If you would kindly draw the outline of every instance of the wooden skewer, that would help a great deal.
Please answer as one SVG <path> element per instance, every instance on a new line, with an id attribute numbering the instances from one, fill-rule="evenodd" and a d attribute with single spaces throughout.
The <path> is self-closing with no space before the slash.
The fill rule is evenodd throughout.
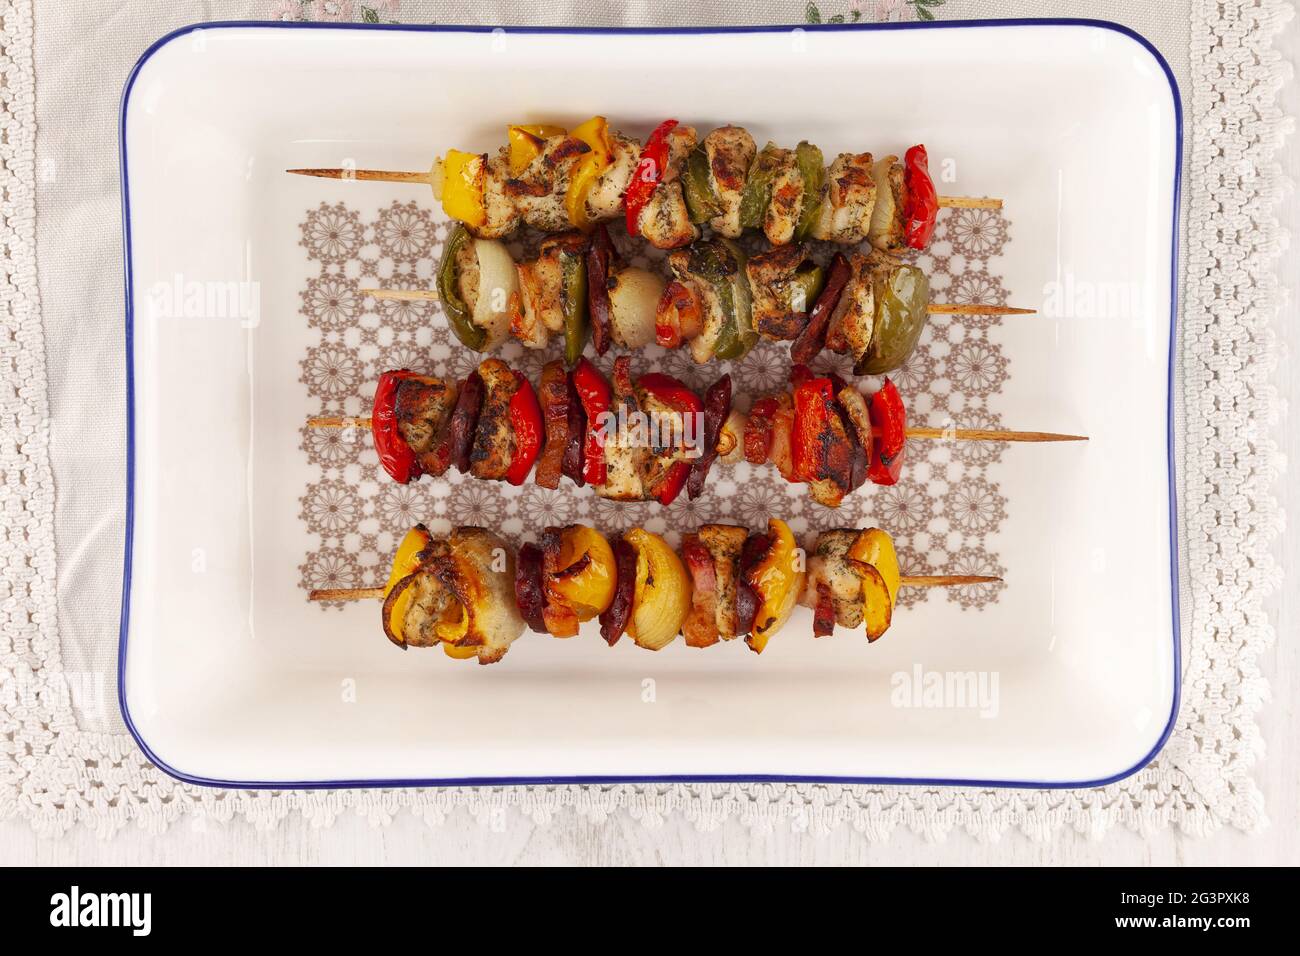
<path id="1" fill-rule="evenodd" d="M 982 316 L 1035 314 L 1037 310 L 990 304 L 951 303 L 930 303 L 926 310 L 931 314 Z M 436 290 L 411 289 L 390 289 L 362 288 L 361 294 L 384 300 L 407 301 L 432 301 L 440 298 Z"/>
<path id="2" fill-rule="evenodd" d="M 433 185 L 435 177 L 432 169 L 426 172 L 339 168 L 299 168 L 286 170 L 287 173 L 311 177 L 344 180 L 376 181 L 402 183 L 416 183 Z M 1002 199 L 993 198 L 938 196 L 939 207 L 986 209 L 1002 209 L 1003 203 Z"/>
<path id="3" fill-rule="evenodd" d="M 289 173 L 310 177 L 349 180 L 377 181 L 403 183 L 420 183 L 432 185 L 434 178 L 433 171 L 421 172 L 339 168 L 302 168 L 285 170 Z"/>
<path id="4" fill-rule="evenodd" d="M 1001 209 L 1003 205 L 1003 200 L 996 198 L 958 197 L 944 196 L 938 196 L 938 203 L 939 207 L 981 209 Z"/>
<path id="5" fill-rule="evenodd" d="M 1032 443 L 1070 441 L 1087 441 L 1089 437 L 1049 432 L 984 429 L 945 429 L 913 425 L 906 430 L 906 436 L 910 438 L 932 440 L 1027 442 Z M 319 416 L 307 419 L 308 428 L 353 428 L 368 429 L 372 428 L 371 418 L 359 416 Z"/>
<path id="6" fill-rule="evenodd" d="M 910 439 L 925 439 L 975 441 L 1040 442 L 1082 441 L 1090 440 L 1086 436 L 1034 431 L 1015 431 L 992 429 L 947 429 L 919 426 L 906 428 L 906 436 Z"/>
<path id="7" fill-rule="evenodd" d="M 1002 582 L 1001 577 L 982 575 L 921 575 L 900 577 L 900 586 L 920 588 L 959 586 Z M 317 602 L 379 600 L 384 598 L 384 587 L 360 588 L 313 589 L 308 593 L 309 600 Z"/>
<path id="8" fill-rule="evenodd" d="M 1036 310 L 999 305 L 987 304 L 959 303 L 939 303 L 931 302 L 927 307 L 928 314 L 977 316 L 1014 315 L 1036 314 Z"/>

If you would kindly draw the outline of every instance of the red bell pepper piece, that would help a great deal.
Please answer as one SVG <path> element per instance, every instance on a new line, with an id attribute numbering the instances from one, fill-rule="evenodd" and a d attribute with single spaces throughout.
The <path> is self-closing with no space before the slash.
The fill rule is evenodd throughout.
<path id="1" fill-rule="evenodd" d="M 407 370 L 383 371 L 376 388 L 371 419 L 373 441 L 382 467 L 396 481 L 404 484 L 419 478 L 422 473 L 418 459 L 399 431 L 395 409 L 398 388 L 401 381 L 416 377 L 416 373 Z"/>
<path id="2" fill-rule="evenodd" d="M 906 414 L 901 395 L 891 381 L 886 378 L 882 388 L 869 399 L 868 408 L 874 436 L 874 452 L 868 471 L 868 478 L 876 484 L 891 485 L 896 484 L 900 477 L 906 438 Z"/>
<path id="3" fill-rule="evenodd" d="M 651 492 L 659 503 L 666 506 L 672 503 L 679 495 L 686 483 L 690 473 L 690 463 L 685 461 L 676 461 L 670 467 L 665 475 Z"/>
<path id="4" fill-rule="evenodd" d="M 912 248 L 920 250 L 927 246 L 934 231 L 938 210 L 938 197 L 928 170 L 928 157 L 924 145 L 915 145 L 907 150 L 904 157 L 904 180 L 907 198 L 902 211 L 906 244 Z"/>
<path id="5" fill-rule="evenodd" d="M 703 403 L 697 394 L 682 382 L 674 377 L 663 373 L 647 373 L 639 378 L 637 384 L 649 394 L 682 415 L 684 432 L 688 426 L 699 441 L 703 441 Z M 677 461 L 672 464 L 663 478 L 653 490 L 654 497 L 662 504 L 668 505 L 679 495 L 689 476 L 691 464 L 685 461 Z M 685 424 L 687 416 L 692 416 L 690 425 Z"/>
<path id="6" fill-rule="evenodd" d="M 685 414 L 703 414 L 703 403 L 696 393 L 677 378 L 663 373 L 646 373 L 638 379 L 637 384 L 652 396 L 668 405 L 675 410 Z"/>
<path id="7" fill-rule="evenodd" d="M 540 451 L 542 443 L 543 424 L 540 407 L 536 394 L 528 379 L 519 372 L 514 371 L 519 386 L 510 400 L 508 414 L 515 441 L 515 449 L 505 478 L 511 485 L 521 485 L 529 473 Z"/>
<path id="8" fill-rule="evenodd" d="M 586 417 L 587 427 L 583 449 L 583 477 L 586 483 L 593 485 L 601 485 L 605 482 L 606 472 L 604 453 L 604 431 L 599 420 L 601 415 L 609 411 L 612 394 L 610 385 L 601 372 L 584 356 L 578 362 L 573 372 L 573 382 Z"/>
<path id="9" fill-rule="evenodd" d="M 792 438 L 792 463 L 795 481 L 811 482 L 822 477 L 822 466 L 827 453 L 823 436 L 830 428 L 830 416 L 836 415 L 834 386 L 831 378 L 803 378 L 794 388 L 794 422 Z"/>
<path id="10" fill-rule="evenodd" d="M 651 198 L 655 189 L 662 179 L 668 163 L 669 155 L 668 135 L 679 123 L 674 119 L 669 119 L 660 124 L 649 136 L 641 152 L 639 161 L 624 195 L 626 226 L 629 234 L 635 236 L 639 234 L 638 224 L 641 211 Z"/>

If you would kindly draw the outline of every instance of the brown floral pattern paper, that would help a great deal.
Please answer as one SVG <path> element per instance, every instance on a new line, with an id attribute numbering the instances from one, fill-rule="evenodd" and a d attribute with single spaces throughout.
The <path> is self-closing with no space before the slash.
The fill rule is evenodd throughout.
<path id="1" fill-rule="evenodd" d="M 996 473 L 1005 447 L 997 443 L 911 441 L 901 482 L 892 487 L 863 486 L 835 510 L 813 503 L 804 486 L 786 483 L 772 467 L 715 465 L 705 494 L 693 502 L 683 496 L 672 505 L 612 503 L 567 482 L 556 492 L 528 483 L 518 488 L 454 474 L 398 486 L 381 471 L 367 431 L 356 429 L 303 429 L 300 446 L 316 476 L 302 492 L 300 518 L 313 543 L 300 568 L 303 589 L 381 584 L 398 541 L 409 525 L 422 520 L 437 532 L 462 524 L 500 529 L 511 540 L 528 540 L 545 526 L 583 521 L 611 534 L 639 525 L 664 534 L 675 544 L 678 532 L 712 520 L 762 527 L 770 515 L 786 519 L 805 544 L 828 528 L 881 526 L 894 535 L 906 573 L 1003 574 L 995 540 L 1009 513 Z M 320 203 L 300 223 L 301 243 L 313 273 L 300 291 L 301 315 L 315 335 L 300 363 L 301 381 L 319 415 L 367 415 L 378 374 L 396 367 L 463 379 L 481 357 L 460 345 L 448 328 L 437 303 L 380 301 L 360 294 L 362 287 L 429 288 L 450 226 L 414 202 L 395 202 L 370 217 L 343 203 Z M 1009 376 L 1009 359 L 989 333 L 1001 317 L 934 316 L 907 365 L 892 376 L 903 395 L 911 423 L 945 427 L 1002 427 L 995 401 Z M 991 265 L 1009 241 L 1008 223 L 1000 211 L 950 210 L 941 215 L 931 247 L 915 261 L 928 272 L 936 301 L 1006 304 L 1007 292 Z M 731 368 L 738 406 L 744 408 L 762 392 L 784 387 L 791 367 L 787 345 L 764 342 Z M 716 364 L 697 366 L 684 348 L 670 352 L 652 346 L 634 357 L 634 372 L 661 369 L 701 389 L 724 371 Z M 980 608 L 997 600 L 1004 583 L 935 590 L 905 589 L 900 602 L 913 605 L 937 593 L 965 608 Z M 510 341 L 500 355 L 536 382 L 543 363 L 559 355 L 559 341 L 544 350 L 530 350 Z M 614 237 L 625 259 L 645 266 L 662 257 L 621 233 Z M 851 362 L 826 352 L 815 366 L 851 377 Z M 525 256 L 535 240 L 514 242 L 512 252 Z M 608 372 L 613 354 L 597 362 Z"/>

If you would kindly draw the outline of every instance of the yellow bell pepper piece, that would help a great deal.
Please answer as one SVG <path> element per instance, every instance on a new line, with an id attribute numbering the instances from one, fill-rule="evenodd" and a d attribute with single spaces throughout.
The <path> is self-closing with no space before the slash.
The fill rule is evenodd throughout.
<path id="1" fill-rule="evenodd" d="M 566 135 L 567 131 L 562 127 L 543 124 L 533 125 L 513 125 L 506 127 L 509 146 L 509 158 L 511 174 L 517 176 L 524 171 L 533 160 L 541 154 L 546 138 Z"/>
<path id="2" fill-rule="evenodd" d="M 443 643 L 442 646 L 446 655 L 452 658 L 461 660 L 473 658 L 477 656 L 477 647 L 471 646 L 459 647 L 453 644 Z"/>
<path id="3" fill-rule="evenodd" d="M 464 605 L 457 602 L 460 612 L 458 620 L 453 621 L 443 620 L 434 625 L 435 633 L 439 639 L 448 644 L 454 644 L 467 634 L 469 626 L 469 615 Z"/>
<path id="4" fill-rule="evenodd" d="M 869 528 L 860 534 L 847 554 L 849 561 L 862 579 L 863 589 L 863 614 L 865 629 L 869 640 L 874 641 L 889 628 L 892 618 L 892 610 L 896 603 L 901 577 L 897 554 L 890 535 L 881 529 Z"/>
<path id="5" fill-rule="evenodd" d="M 571 223 L 577 228 L 585 230 L 593 225 L 587 214 L 586 198 L 592 186 L 602 173 L 609 168 L 613 160 L 613 151 L 609 136 L 608 123 L 604 117 L 597 116 L 585 122 L 573 130 L 571 135 L 586 144 L 590 151 L 576 162 L 565 197 L 567 212 Z"/>
<path id="6" fill-rule="evenodd" d="M 574 525 L 565 529 L 561 536 L 560 552 L 556 563 L 559 570 L 571 567 L 588 554 L 591 558 L 584 568 L 570 576 L 550 578 L 546 583 L 576 614 L 580 621 L 590 620 L 607 609 L 612 602 L 615 590 L 617 572 L 613 551 L 606 539 L 594 529 L 583 525 Z"/>
<path id="7" fill-rule="evenodd" d="M 459 221 L 470 227 L 481 227 L 486 221 L 486 209 L 484 197 L 486 180 L 486 164 L 484 155 L 450 149 L 441 161 L 441 199 L 443 210 L 449 218 Z"/>
<path id="8" fill-rule="evenodd" d="M 658 650 L 672 642 L 679 632 L 691 607 L 692 582 L 681 559 L 662 537 L 637 527 L 623 536 L 637 551 L 636 580 L 631 617 L 625 630 L 636 645 L 652 650 Z"/>
<path id="9" fill-rule="evenodd" d="M 877 528 L 870 528 L 861 532 L 848 553 L 849 558 L 871 565 L 877 569 L 887 588 L 891 606 L 896 604 L 901 578 L 901 573 L 897 554 L 891 536 L 886 532 Z"/>
<path id="10" fill-rule="evenodd" d="M 749 572 L 748 582 L 761 599 L 752 632 L 746 640 L 749 645 L 756 653 L 761 653 L 771 636 L 784 626 L 804 588 L 806 573 L 793 532 L 783 520 L 773 518 L 769 520 L 768 533 L 771 542 L 767 553 L 759 564 Z"/>
<path id="11" fill-rule="evenodd" d="M 409 530 L 399 544 L 384 591 L 385 599 L 396 584 L 419 568 L 419 554 L 426 548 L 430 541 L 429 532 L 425 528 L 418 526 Z M 390 629 L 398 641 L 404 644 L 405 640 L 403 632 L 405 617 L 414 592 L 408 588 L 395 599 L 389 620 Z"/>

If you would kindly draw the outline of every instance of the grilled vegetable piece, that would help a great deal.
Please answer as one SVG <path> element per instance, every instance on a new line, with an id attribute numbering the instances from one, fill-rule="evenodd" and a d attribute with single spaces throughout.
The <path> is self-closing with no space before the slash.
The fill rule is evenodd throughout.
<path id="1" fill-rule="evenodd" d="M 689 289 L 701 308 L 702 331 L 688 342 L 695 362 L 704 363 L 715 357 L 721 360 L 742 358 L 758 339 L 752 328 L 752 305 L 748 279 L 745 274 L 745 256 L 736 245 L 726 240 L 709 240 L 694 243 L 687 250 L 679 250 L 669 255 L 669 267 L 678 282 Z"/>
<path id="2" fill-rule="evenodd" d="M 873 159 L 870 153 L 840 153 L 831 164 L 826 176 L 826 191 L 819 217 L 812 229 L 812 236 L 817 239 L 840 243 L 856 243 L 868 237 L 876 198 L 876 185 L 873 173 Z"/>
<path id="3" fill-rule="evenodd" d="M 409 583 L 396 596 L 392 593 L 404 580 L 419 570 L 422 562 L 429 558 L 428 547 L 432 537 L 424 524 L 417 524 L 407 532 L 397 548 L 384 591 L 384 606 L 382 612 L 383 629 L 389 640 L 400 647 L 406 648 L 405 616 L 415 592 L 406 593 Z"/>
<path id="4" fill-rule="evenodd" d="M 897 553 L 891 536 L 885 531 L 875 527 L 864 529 L 855 541 L 849 552 L 849 558 L 872 566 L 877 570 L 887 587 L 889 603 L 896 604 L 901 582 L 901 572 Z"/>
<path id="5" fill-rule="evenodd" d="M 691 583 L 681 559 L 662 537 L 642 529 L 633 529 L 624 534 L 624 542 L 635 550 L 635 582 L 632 605 L 632 616 L 627 626 L 627 633 L 638 646 L 651 650 L 659 650 L 671 643 L 682 628 L 691 606 Z"/>
<path id="6" fill-rule="evenodd" d="M 887 155 L 873 165 L 873 176 L 876 186 L 876 204 L 873 211 L 869 234 L 871 245 L 878 250 L 893 253 L 906 249 L 906 236 L 902 213 L 907 200 L 903 166 L 895 155 Z"/>
<path id="7" fill-rule="evenodd" d="M 510 417 L 510 402 L 520 385 L 519 380 L 506 363 L 498 359 L 490 358 L 479 364 L 478 373 L 483 383 L 484 395 L 470 455 L 470 472 L 473 477 L 488 480 L 502 480 L 506 478 L 515 455 L 515 439 Z"/>
<path id="8" fill-rule="evenodd" d="M 761 536 L 763 548 L 754 561 L 746 563 L 744 574 L 745 581 L 758 597 L 759 603 L 747 643 L 757 654 L 763 651 L 769 639 L 783 627 L 804 590 L 806 573 L 803 555 L 789 526 L 783 520 L 770 518 L 766 535 Z M 759 536 L 751 536 L 750 541 L 754 541 Z"/>
<path id="9" fill-rule="evenodd" d="M 912 265 L 902 263 L 881 253 L 873 253 L 870 257 L 875 308 L 872 337 L 862 354 L 855 353 L 855 374 L 880 375 L 900 368 L 914 351 L 928 320 L 929 294 L 928 280 L 923 271 Z"/>
<path id="10" fill-rule="evenodd" d="M 614 599 L 618 573 L 614 552 L 604 537 L 594 529 L 584 525 L 571 525 L 560 529 L 548 527 L 540 540 L 543 553 L 543 585 L 547 599 L 544 614 L 547 630 L 554 636 L 563 637 L 576 635 L 578 624 L 596 617 L 608 609 Z"/>
<path id="11" fill-rule="evenodd" d="M 802 189 L 800 211 L 793 237 L 795 242 L 803 242 L 813 237 L 813 230 L 821 215 L 821 211 L 825 198 L 825 177 L 826 173 L 822 151 L 818 147 L 802 140 L 795 148 L 796 166 L 800 177 Z"/>
<path id="12" fill-rule="evenodd" d="M 416 457 L 422 474 L 443 475 L 450 465 L 450 437 L 448 428 L 457 397 L 457 389 L 453 383 L 431 376 L 413 376 L 398 382 L 393 412 L 400 436 Z"/>
<path id="13" fill-rule="evenodd" d="M 666 348 L 677 348 L 685 341 L 689 341 L 699 336 L 703 329 L 703 310 L 700 301 L 692 287 L 674 279 L 667 284 L 656 306 L 655 321 L 655 343 Z"/>
<path id="14" fill-rule="evenodd" d="M 795 480 L 808 482 L 813 499 L 829 507 L 838 507 L 844 496 L 855 487 L 854 461 L 857 438 L 849 433 L 839 413 L 835 395 L 835 384 L 830 377 L 804 379 L 794 387 L 793 464 Z M 860 476 L 865 479 L 865 463 Z"/>
<path id="15" fill-rule="evenodd" d="M 708 222 L 719 235 L 730 238 L 738 237 L 742 233 L 741 216 L 741 204 L 749 171 L 757 151 L 753 138 L 742 126 L 724 126 L 709 133 L 701 144 L 709 166 L 710 184 L 717 201 L 718 211 Z"/>
<path id="16" fill-rule="evenodd" d="M 613 342 L 625 349 L 636 351 L 656 341 L 656 309 L 665 289 L 665 281 L 656 273 L 636 267 L 616 268 L 607 281 L 607 286 Z"/>
<path id="17" fill-rule="evenodd" d="M 747 529 L 730 525 L 708 524 L 698 528 L 698 538 L 713 558 L 717 597 L 715 612 L 715 619 L 719 635 L 725 640 L 735 639 L 741 633 L 738 629 L 736 601 L 741 554 L 748 535 Z"/>

